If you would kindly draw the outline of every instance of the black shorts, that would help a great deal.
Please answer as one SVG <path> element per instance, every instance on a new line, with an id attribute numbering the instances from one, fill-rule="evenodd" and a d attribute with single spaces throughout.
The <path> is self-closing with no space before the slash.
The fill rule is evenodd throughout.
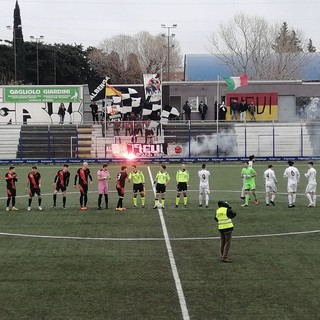
<path id="1" fill-rule="evenodd" d="M 41 192 L 40 188 L 30 188 L 29 191 L 29 196 L 32 197 L 36 194 L 37 196 L 41 196 Z"/>
<path id="2" fill-rule="evenodd" d="M 10 188 L 8 188 L 7 191 L 7 196 L 10 197 L 15 197 L 16 195 L 16 189 Z"/>
<path id="3" fill-rule="evenodd" d="M 177 186 L 177 191 L 180 192 L 187 191 L 187 182 L 179 182 Z"/>
<path id="4" fill-rule="evenodd" d="M 165 184 L 161 184 L 157 183 L 156 186 L 156 193 L 165 193 L 166 191 L 166 186 Z"/>
<path id="5" fill-rule="evenodd" d="M 56 186 L 55 190 L 57 191 L 62 190 L 60 191 L 65 192 L 67 188 L 66 186 L 62 186 L 62 185 L 57 183 Z"/>
<path id="6" fill-rule="evenodd" d="M 79 184 L 79 189 L 81 193 L 87 194 L 88 190 L 88 185 L 86 184 Z"/>
<path id="7" fill-rule="evenodd" d="M 133 193 L 137 193 L 140 192 L 140 193 L 144 191 L 144 188 L 143 183 L 138 183 L 140 184 L 133 184 Z"/>
<path id="8" fill-rule="evenodd" d="M 120 197 L 124 197 L 124 188 L 118 187 L 117 188 L 118 196 Z"/>

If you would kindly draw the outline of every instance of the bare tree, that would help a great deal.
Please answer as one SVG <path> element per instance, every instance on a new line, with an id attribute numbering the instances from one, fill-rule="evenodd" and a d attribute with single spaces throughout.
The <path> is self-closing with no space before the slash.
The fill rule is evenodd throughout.
<path id="1" fill-rule="evenodd" d="M 166 39 L 159 35 L 154 36 L 144 31 L 133 36 L 125 35 L 118 35 L 102 41 L 99 46 L 99 49 L 93 50 L 90 54 L 89 58 L 91 67 L 99 74 L 103 76 L 107 74 L 111 78 L 113 83 L 120 81 L 125 84 L 130 78 L 133 82 L 132 73 L 128 76 L 124 75 L 122 78 L 116 71 L 115 68 L 119 68 L 119 72 L 128 72 L 133 70 L 133 57 L 136 57 L 135 63 L 137 64 L 134 74 L 138 77 L 137 73 L 139 69 L 141 73 L 139 77 L 141 83 L 143 73 L 160 73 L 162 65 L 163 69 L 167 67 L 167 56 Z M 182 59 L 179 42 L 173 39 L 169 52 L 170 54 L 170 63 L 171 71 L 181 67 Z M 109 60 L 113 57 L 116 58 L 116 63 Z M 111 72 L 115 76 L 114 80 L 111 76 Z M 138 83 L 135 79 L 133 83 Z M 117 56 L 113 55 L 117 52 Z"/>
<path id="2" fill-rule="evenodd" d="M 308 56 L 300 50 L 304 41 L 302 34 L 293 30 L 288 30 L 287 46 L 283 46 L 282 35 L 277 31 L 279 27 L 269 24 L 265 19 L 255 16 L 253 17 L 243 14 L 236 15 L 229 23 L 221 24 L 218 33 L 213 33 L 209 39 L 211 46 L 209 50 L 212 54 L 216 55 L 221 61 L 229 66 L 233 74 L 238 75 L 244 73 L 249 74 L 252 79 L 298 79 L 303 68 L 308 62 Z M 289 50 L 289 44 L 291 49 Z"/>

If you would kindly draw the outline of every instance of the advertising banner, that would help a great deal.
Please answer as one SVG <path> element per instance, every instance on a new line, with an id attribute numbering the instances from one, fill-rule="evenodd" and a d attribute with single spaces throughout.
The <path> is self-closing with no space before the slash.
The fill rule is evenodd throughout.
<path id="1" fill-rule="evenodd" d="M 55 87 L 21 86 L 15 86 L 13 87 L 4 87 L 4 95 L 3 100 L 7 103 L 19 103 L 48 102 L 80 102 L 81 96 L 80 91 L 80 87 L 73 87 L 67 86 Z"/>

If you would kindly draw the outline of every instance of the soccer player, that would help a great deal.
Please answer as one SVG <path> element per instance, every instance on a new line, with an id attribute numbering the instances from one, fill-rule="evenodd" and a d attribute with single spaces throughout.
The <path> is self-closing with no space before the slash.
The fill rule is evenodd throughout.
<path id="1" fill-rule="evenodd" d="M 41 212 L 42 210 L 41 204 L 42 200 L 41 193 L 40 187 L 41 189 L 41 175 L 38 171 L 37 167 L 33 165 L 32 170 L 28 175 L 27 178 L 27 191 L 29 188 L 29 194 L 28 205 L 27 210 L 30 211 L 31 209 L 32 198 L 33 198 L 35 194 L 37 195 L 38 199 L 38 208 Z"/>
<path id="2" fill-rule="evenodd" d="M 255 191 L 255 178 L 257 175 L 255 171 L 252 167 L 249 167 L 249 162 L 245 162 L 244 165 L 244 167 L 241 172 L 241 176 L 244 180 L 245 182 L 244 186 L 245 192 L 245 203 L 241 206 L 246 207 L 247 207 L 249 203 L 249 195 L 250 191 L 251 191 L 253 195 L 255 200 L 254 199 L 255 204 L 258 204 L 258 202 Z"/>
<path id="3" fill-rule="evenodd" d="M 117 174 L 116 181 L 116 187 L 118 194 L 119 197 L 116 209 L 118 211 L 123 211 L 127 209 L 123 207 L 123 202 L 125 191 L 125 182 L 128 178 L 127 170 L 127 166 L 122 166 L 121 168 L 121 172 Z"/>
<path id="4" fill-rule="evenodd" d="M 251 168 L 253 167 L 253 163 L 255 162 L 255 156 L 253 155 L 251 155 L 249 156 L 248 167 Z M 243 177 L 242 181 L 243 180 L 242 190 L 241 191 L 241 195 L 240 197 L 243 201 L 245 198 L 245 180 Z"/>
<path id="5" fill-rule="evenodd" d="M 201 169 L 198 173 L 198 176 L 200 180 L 199 189 L 199 207 L 202 207 L 203 197 L 204 195 L 205 197 L 205 205 L 207 209 L 208 207 L 210 190 L 209 185 L 210 172 L 207 170 L 206 169 L 206 164 L 202 164 L 202 171 Z"/>
<path id="6" fill-rule="evenodd" d="M 300 178 L 300 174 L 299 170 L 295 167 L 293 166 L 294 162 L 290 160 L 288 162 L 288 167 L 285 171 L 283 177 L 288 179 L 287 185 L 288 199 L 288 207 L 291 208 L 295 207 L 296 198 L 297 186 L 299 182 Z"/>
<path id="7" fill-rule="evenodd" d="M 109 187 L 108 180 L 112 179 L 111 178 L 110 174 L 107 168 L 108 168 L 108 165 L 107 164 L 103 164 L 102 168 L 98 170 L 97 174 L 98 188 L 99 195 L 98 200 L 98 210 L 102 210 L 101 204 L 102 202 L 102 197 L 104 194 L 105 204 L 105 208 L 108 209 L 108 191 Z"/>
<path id="8" fill-rule="evenodd" d="M 271 165 L 268 165 L 268 169 L 266 170 L 265 171 L 263 175 L 265 182 L 265 188 L 266 194 L 265 196 L 266 206 L 269 206 L 270 202 L 273 206 L 275 206 L 275 202 L 274 202 L 277 190 L 277 185 L 276 187 L 277 181 L 277 179 L 273 169 L 273 165 L 269 164 Z M 271 201 L 270 198 L 270 193 L 271 195 Z"/>
<path id="9" fill-rule="evenodd" d="M 77 180 L 79 177 L 78 189 L 79 187 L 80 195 L 80 210 L 87 210 L 87 203 L 88 199 L 87 195 L 88 191 L 88 178 L 90 178 L 90 184 L 92 184 L 93 180 L 89 169 L 88 168 L 88 164 L 87 162 L 83 162 L 83 166 L 77 170 L 74 181 L 74 187 L 78 186 L 77 185 Z"/>
<path id="10" fill-rule="evenodd" d="M 145 207 L 145 178 L 143 173 L 137 169 L 136 165 L 132 165 L 133 172 L 132 170 L 129 175 L 129 183 L 132 179 L 133 185 L 133 204 L 135 209 L 137 206 L 137 196 L 138 192 L 140 193 L 142 209 L 143 208 Z"/>
<path id="11" fill-rule="evenodd" d="M 54 188 L 53 199 L 53 208 L 56 208 L 57 193 L 61 190 L 62 194 L 63 205 L 62 208 L 66 210 L 66 191 L 69 184 L 70 175 L 69 168 L 68 164 L 65 164 L 62 169 L 59 170 L 56 175 L 54 179 L 54 185 L 53 183 Z"/>
<path id="12" fill-rule="evenodd" d="M 308 162 L 308 169 L 307 173 L 304 174 L 307 179 L 308 179 L 308 183 L 306 189 L 306 195 L 309 201 L 309 203 L 308 207 L 315 207 L 316 205 L 316 189 L 317 185 L 316 176 L 317 173 L 313 166 L 313 162 L 309 161 L 311 162 Z"/>
<path id="13" fill-rule="evenodd" d="M 183 197 L 184 207 L 187 207 L 187 189 L 189 181 L 189 173 L 186 169 L 186 167 L 183 163 L 181 166 L 181 169 L 177 171 L 176 175 L 177 191 L 176 202 L 175 207 L 178 208 L 179 203 L 181 194 L 183 194 Z"/>
<path id="14" fill-rule="evenodd" d="M 5 175 L 6 182 L 7 186 L 7 202 L 6 211 L 9 211 L 10 209 L 10 202 L 12 203 L 12 207 L 11 209 L 12 211 L 16 211 L 19 210 L 19 209 L 15 207 L 16 201 L 16 182 L 18 181 L 16 172 L 15 171 L 15 167 L 10 165 L 9 170 Z"/>
<path id="15" fill-rule="evenodd" d="M 161 163 L 160 170 L 157 174 L 154 181 L 154 184 L 156 184 L 156 190 L 155 203 L 153 208 L 156 209 L 158 204 L 160 204 L 159 200 L 159 196 L 161 196 L 161 203 L 163 210 L 165 207 L 165 200 L 166 186 L 170 180 L 170 176 L 166 171 L 166 165 Z"/>

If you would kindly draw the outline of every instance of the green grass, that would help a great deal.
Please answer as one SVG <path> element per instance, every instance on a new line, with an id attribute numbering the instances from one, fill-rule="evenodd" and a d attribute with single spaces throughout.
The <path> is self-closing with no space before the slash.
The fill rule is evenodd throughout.
<path id="1" fill-rule="evenodd" d="M 128 210 L 120 213 L 114 210 L 117 200 L 114 183 L 115 176 L 121 166 L 109 166 L 112 177 L 110 184 L 110 210 L 97 211 L 96 180 L 90 187 L 89 210 L 85 212 L 79 211 L 79 194 L 73 187 L 73 178 L 77 167 L 71 167 L 71 184 L 68 190 L 67 210 L 51 209 L 53 178 L 60 166 L 38 166 L 43 178 L 43 212 L 38 211 L 35 198 L 32 211 L 27 212 L 26 177 L 30 167 L 17 166 L 18 184 L 17 212 L 5 212 L 5 190 L 4 179 L 0 186 L 0 194 L 4 196 L 0 202 L 0 233 L 6 233 L 60 237 L 79 237 L 84 239 L 21 237 L 0 234 L 0 319 L 182 319 L 181 311 L 159 217 L 158 210 L 153 210 L 153 196 L 147 165 L 141 165 L 140 169 L 145 173 L 147 192 L 146 208 L 132 209 L 131 184 L 127 184 L 124 204 Z M 302 176 L 298 191 L 297 208 L 287 209 L 286 182 L 282 175 L 286 166 L 282 164 L 276 164 L 275 169 L 279 182 L 276 206 L 266 207 L 264 203 L 262 174 L 267 165 L 258 163 L 254 166 L 258 174 L 256 182 L 260 203 L 257 207 L 251 202 L 249 208 L 242 208 L 239 196 L 241 164 L 207 164 L 211 174 L 210 208 L 198 208 L 198 180 L 197 175 L 200 165 L 187 165 L 191 175 L 188 208 L 175 208 L 175 173 L 179 165 L 167 165 L 171 178 L 164 216 L 187 305 L 191 319 L 318 319 L 319 310 L 318 295 L 320 284 L 319 270 L 320 258 L 318 252 L 320 242 L 319 233 L 257 238 L 236 238 L 236 236 L 294 232 L 320 229 L 319 208 L 306 208 L 308 201 L 303 194 L 307 180 Z M 228 200 L 237 214 L 231 253 L 234 264 L 222 264 L 219 260 L 219 234 L 213 218 L 217 200 Z M 307 169 L 306 163 L 297 165 L 302 175 Z M 90 166 L 94 179 L 99 166 Z M 152 165 L 151 170 L 154 177 L 159 166 Z M 0 174 L 3 178 L 7 168 L 1 166 Z M 122 241 L 97 239 L 91 238 L 117 238 Z M 57 205 L 61 205 L 60 194 Z"/>

